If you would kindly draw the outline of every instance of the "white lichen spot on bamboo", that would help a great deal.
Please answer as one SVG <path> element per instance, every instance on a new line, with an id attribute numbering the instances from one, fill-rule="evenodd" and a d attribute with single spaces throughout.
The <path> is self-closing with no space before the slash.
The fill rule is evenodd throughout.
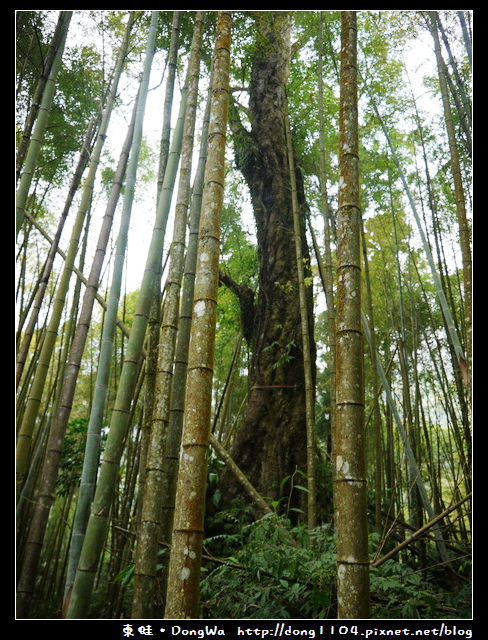
<path id="1" fill-rule="evenodd" d="M 205 309 L 205 302 L 202 300 L 198 300 L 195 304 L 194 308 L 195 314 L 197 317 L 201 317 L 204 315 Z"/>
<path id="2" fill-rule="evenodd" d="M 182 580 L 186 580 L 189 578 L 190 574 L 190 569 L 184 566 L 181 572 L 181 578 Z"/>
<path id="3" fill-rule="evenodd" d="M 350 467 L 349 462 L 343 460 L 342 456 L 338 454 L 336 462 L 336 468 L 338 473 L 341 473 L 342 476 L 347 477 L 349 473 Z"/>

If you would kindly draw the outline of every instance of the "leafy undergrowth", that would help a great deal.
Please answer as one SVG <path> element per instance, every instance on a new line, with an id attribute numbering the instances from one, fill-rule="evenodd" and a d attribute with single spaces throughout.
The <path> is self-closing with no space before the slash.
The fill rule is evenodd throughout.
<path id="1" fill-rule="evenodd" d="M 400 619 L 411 618 L 454 618 L 459 619 L 471 617 L 471 583 L 466 583 L 457 590 L 450 590 L 437 584 L 431 579 L 425 577 L 425 572 L 417 570 L 393 560 L 389 560 L 382 566 L 371 570 L 370 575 L 371 603 L 371 617 L 376 618 Z"/>
<path id="2" fill-rule="evenodd" d="M 336 568 L 335 541 L 331 525 L 324 524 L 310 531 L 303 525 L 292 527 L 288 519 L 271 514 L 249 525 L 235 527 L 234 533 L 227 530 L 205 541 L 205 563 L 203 569 L 201 591 L 201 618 L 335 618 L 337 613 L 335 580 Z M 454 590 L 425 570 L 419 571 L 393 558 L 370 572 L 371 606 L 371 617 L 376 619 L 435 618 L 470 618 L 471 587 L 467 582 L 460 588 Z M 370 541 L 372 558 L 377 539 L 372 535 Z M 233 519 L 228 513 L 225 518 Z"/>

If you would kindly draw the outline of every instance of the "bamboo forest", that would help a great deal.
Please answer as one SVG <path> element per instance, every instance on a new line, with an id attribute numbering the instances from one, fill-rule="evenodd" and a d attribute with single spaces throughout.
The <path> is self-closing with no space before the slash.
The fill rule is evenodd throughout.
<path id="1" fill-rule="evenodd" d="M 15 619 L 399 620 L 471 621 L 473 616 L 471 542 L 472 508 L 472 10 L 260 11 L 16 10 L 16 179 L 15 320 L 16 324 Z"/>

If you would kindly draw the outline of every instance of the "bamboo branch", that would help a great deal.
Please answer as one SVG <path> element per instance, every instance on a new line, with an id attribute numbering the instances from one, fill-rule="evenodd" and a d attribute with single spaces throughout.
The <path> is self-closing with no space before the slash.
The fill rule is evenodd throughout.
<path id="1" fill-rule="evenodd" d="M 469 492 L 467 496 L 438 515 L 412 534 L 412 535 L 386 554 L 381 558 L 371 563 L 371 567 L 378 567 L 386 561 L 395 555 L 401 550 L 413 542 L 450 513 L 458 508 L 472 496 L 472 492 Z"/>
<path id="2" fill-rule="evenodd" d="M 226 464 L 239 481 L 246 492 L 257 506 L 264 510 L 267 513 L 271 513 L 272 509 L 262 497 L 239 468 L 227 451 L 214 435 L 210 433 L 210 443 L 218 455 Z"/>

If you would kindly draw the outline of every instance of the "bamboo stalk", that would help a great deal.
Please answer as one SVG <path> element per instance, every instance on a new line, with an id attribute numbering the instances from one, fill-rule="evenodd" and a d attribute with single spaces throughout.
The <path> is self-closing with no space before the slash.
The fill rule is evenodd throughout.
<path id="1" fill-rule="evenodd" d="M 30 187 L 39 156 L 55 92 L 57 77 L 61 68 L 61 64 L 68 31 L 73 11 L 64 11 L 60 13 L 60 19 L 63 23 L 61 36 L 44 90 L 37 118 L 32 135 L 27 150 L 23 167 L 23 171 L 19 183 L 16 196 L 16 232 L 20 232 L 25 216 L 25 209 Z"/>
<path id="2" fill-rule="evenodd" d="M 316 525 L 316 506 L 315 437 L 315 391 L 312 371 L 310 329 L 307 307 L 301 235 L 300 228 L 299 210 L 295 172 L 295 165 L 288 112 L 285 112 L 285 128 L 292 198 L 292 206 L 294 230 L 295 250 L 297 269 L 300 310 L 303 359 L 305 389 L 305 397 L 307 452 L 307 518 L 308 528 L 313 529 Z"/>
<path id="3" fill-rule="evenodd" d="M 208 449 L 209 445 L 211 398 L 216 321 L 216 304 L 219 279 L 220 213 L 222 207 L 225 171 L 224 162 L 229 100 L 229 82 L 231 27 L 231 13 L 219 11 L 217 21 L 217 30 L 214 54 L 213 92 L 209 130 L 208 151 L 201 215 L 193 309 L 192 329 L 188 360 L 187 390 L 180 462 L 176 495 L 173 535 L 168 578 L 168 587 L 165 616 L 169 618 L 194 618 L 198 616 L 200 572 L 203 536 L 203 528 Z"/>
<path id="4" fill-rule="evenodd" d="M 170 250 L 169 271 L 166 286 L 166 295 L 162 318 L 155 383 L 155 390 L 150 437 L 148 445 L 145 480 L 141 514 L 140 531 L 136 552 L 132 614 L 133 618 L 142 618 L 153 615 L 153 608 L 157 559 L 157 540 L 160 533 L 163 497 L 161 489 L 170 406 L 170 397 L 177 329 L 181 282 L 183 274 L 191 178 L 192 156 L 200 70 L 200 55 L 203 27 L 204 12 L 198 10 L 195 20 L 190 58 L 188 65 L 188 95 L 183 134 L 182 156 L 176 205 L 173 238 Z"/>
<path id="5" fill-rule="evenodd" d="M 69 593 L 74 579 L 76 568 L 81 550 L 98 468 L 101 429 L 107 391 L 113 345 L 127 243 L 128 232 L 130 223 L 142 134 L 143 123 L 150 71 L 154 52 L 155 28 L 148 40 L 143 75 L 121 158 L 124 168 L 119 165 L 114 184 L 120 190 L 123 172 L 127 163 L 126 186 L 115 253 L 115 261 L 102 334 L 100 355 L 98 364 L 94 395 L 87 432 L 87 439 L 79 494 L 73 528 L 69 562 L 65 588 L 65 595 Z M 89 279 L 92 284 L 98 282 L 101 266 L 101 262 Z M 93 304 L 93 300 L 87 299 L 87 305 Z"/>
<path id="6" fill-rule="evenodd" d="M 62 313 L 65 303 L 76 257 L 79 249 L 79 242 L 85 220 L 90 207 L 95 178 L 117 92 L 118 84 L 123 68 L 130 30 L 127 29 L 115 66 L 115 73 L 95 146 L 90 161 L 89 169 L 81 197 L 81 201 L 73 227 L 66 259 L 60 281 L 57 290 L 42 349 L 37 364 L 36 372 L 30 390 L 25 412 L 19 432 L 19 437 L 17 445 L 17 476 L 19 489 L 22 484 L 29 464 L 30 448 L 33 433 L 44 389 L 47 373 L 54 349 Z"/>
<path id="7" fill-rule="evenodd" d="M 471 491 L 469 494 L 450 507 L 446 509 L 413 533 L 413 534 L 399 544 L 393 549 L 380 558 L 371 563 L 371 567 L 378 567 L 395 555 L 404 548 L 416 540 L 430 529 L 436 526 L 439 522 L 445 518 L 453 511 L 457 510 L 465 502 L 471 498 Z"/>
<path id="8" fill-rule="evenodd" d="M 70 618 L 83 617 L 87 611 L 94 581 L 96 568 L 102 553 L 119 466 L 129 425 L 129 413 L 142 355 L 142 350 L 156 278 L 160 271 L 166 227 L 181 149 L 181 144 L 187 92 L 186 86 L 183 91 L 178 121 L 175 129 L 163 186 L 159 200 L 142 283 L 136 305 L 132 328 L 122 369 L 111 419 L 104 454 L 83 546 L 74 583 L 70 604 L 66 616 Z"/>
<path id="9" fill-rule="evenodd" d="M 369 618 L 369 570 L 367 512 L 367 499 L 364 452 L 364 391 L 363 368 L 363 339 L 361 327 L 360 242 L 359 175 L 357 97 L 357 35 L 356 12 L 344 10 L 341 14 L 341 48 L 339 155 L 339 202 L 337 232 L 337 305 L 336 328 L 336 445 L 334 482 L 337 540 L 337 593 L 339 618 Z"/>

